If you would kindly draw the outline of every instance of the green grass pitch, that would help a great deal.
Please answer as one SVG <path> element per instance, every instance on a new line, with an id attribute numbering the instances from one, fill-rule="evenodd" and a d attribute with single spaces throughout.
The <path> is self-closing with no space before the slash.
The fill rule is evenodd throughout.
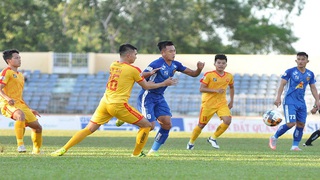
<path id="1" fill-rule="evenodd" d="M 268 134 L 233 134 L 227 133 L 221 136 L 218 140 L 220 147 L 219 151 L 213 148 L 205 140 L 211 134 L 203 132 L 197 140 L 194 151 L 186 150 L 186 145 L 189 139 L 190 133 L 172 132 L 165 145 L 160 148 L 161 157 L 130 158 L 134 145 L 136 132 L 112 131 L 97 131 L 79 144 L 73 147 L 63 157 L 51 157 L 50 153 L 65 144 L 76 131 L 43 131 L 43 155 L 30 155 L 31 146 L 30 129 L 26 131 L 25 142 L 28 152 L 23 154 L 16 153 L 16 142 L 13 130 L 0 130 L 0 142 L 4 150 L 0 155 L 0 179 L 149 179 L 191 179 L 273 179 L 319 179 L 320 159 L 320 140 L 314 142 L 314 147 L 301 147 L 304 151 L 296 152 L 290 151 L 292 135 L 288 133 L 279 139 L 276 152 L 268 148 Z M 151 132 L 144 151 L 148 151 L 152 144 L 156 132 Z M 303 137 L 304 142 L 308 135 Z"/>

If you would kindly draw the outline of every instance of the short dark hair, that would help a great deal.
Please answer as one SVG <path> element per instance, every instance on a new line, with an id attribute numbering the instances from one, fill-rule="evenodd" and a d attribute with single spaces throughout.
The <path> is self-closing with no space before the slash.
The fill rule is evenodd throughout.
<path id="1" fill-rule="evenodd" d="M 215 57 L 215 61 L 216 63 L 217 59 L 226 60 L 227 63 L 227 59 L 226 55 L 222 54 L 217 54 Z"/>
<path id="2" fill-rule="evenodd" d="M 121 57 L 123 55 L 130 51 L 135 50 L 137 50 L 137 48 L 130 44 L 122 44 L 119 48 L 119 53 Z"/>
<path id="3" fill-rule="evenodd" d="M 308 54 L 304 52 L 299 52 L 298 51 L 297 56 L 306 56 L 308 59 Z"/>
<path id="4" fill-rule="evenodd" d="M 170 46 L 174 45 L 172 41 L 162 41 L 157 44 L 157 45 L 160 51 L 161 51 L 167 47 L 165 46 Z"/>
<path id="5" fill-rule="evenodd" d="M 12 58 L 14 56 L 11 54 L 15 53 L 19 54 L 19 51 L 15 49 L 11 49 L 3 51 L 3 58 L 7 64 L 8 64 L 7 60 Z"/>

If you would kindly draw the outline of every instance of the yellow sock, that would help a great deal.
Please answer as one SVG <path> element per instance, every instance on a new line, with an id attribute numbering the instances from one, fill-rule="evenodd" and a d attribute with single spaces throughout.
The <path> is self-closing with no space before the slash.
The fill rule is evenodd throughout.
<path id="1" fill-rule="evenodd" d="M 77 144 L 87 137 L 89 135 L 93 133 L 89 130 L 90 129 L 85 128 L 81 130 L 74 135 L 63 147 L 64 148 L 67 150 L 71 148 L 73 146 Z"/>
<path id="2" fill-rule="evenodd" d="M 146 127 L 148 128 L 140 128 L 136 137 L 136 142 L 135 147 L 133 153 L 133 155 L 138 155 L 140 154 L 148 139 L 148 137 L 151 127 Z"/>
<path id="3" fill-rule="evenodd" d="M 22 121 L 16 120 L 14 127 L 15 135 L 16 135 L 17 145 L 19 146 L 24 145 L 23 136 L 24 138 L 25 125 L 25 121 Z"/>
<path id="4" fill-rule="evenodd" d="M 226 123 L 221 123 L 216 130 L 212 137 L 212 138 L 216 139 L 217 138 L 226 131 L 229 126 L 230 125 L 224 124 Z"/>
<path id="5" fill-rule="evenodd" d="M 35 152 L 39 152 L 40 150 L 41 145 L 42 147 L 42 133 L 36 133 L 32 131 L 31 136 L 31 137 L 33 144 L 33 151 Z"/>
<path id="6" fill-rule="evenodd" d="M 202 131 L 202 129 L 198 126 L 197 126 L 194 128 L 189 141 L 191 144 L 194 144 L 195 141 L 201 133 Z"/>

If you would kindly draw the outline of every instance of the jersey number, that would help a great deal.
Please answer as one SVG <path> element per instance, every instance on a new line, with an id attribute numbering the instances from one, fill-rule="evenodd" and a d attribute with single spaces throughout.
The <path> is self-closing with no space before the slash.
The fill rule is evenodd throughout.
<path id="1" fill-rule="evenodd" d="M 120 76 L 117 74 L 110 74 L 108 85 L 108 89 L 112 91 L 116 91 L 118 86 L 118 81 L 116 79 Z"/>

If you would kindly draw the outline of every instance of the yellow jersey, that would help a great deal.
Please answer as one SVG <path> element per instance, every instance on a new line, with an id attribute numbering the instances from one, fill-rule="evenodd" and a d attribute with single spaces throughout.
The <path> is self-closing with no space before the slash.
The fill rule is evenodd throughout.
<path id="1" fill-rule="evenodd" d="M 139 68 L 124 62 L 114 61 L 110 66 L 110 73 L 105 94 L 107 103 L 127 103 L 130 97 L 133 86 L 135 82 L 139 82 L 143 80 L 144 78 L 142 75 L 141 71 Z"/>
<path id="2" fill-rule="evenodd" d="M 227 72 L 223 72 L 225 73 L 221 76 L 215 71 L 211 71 L 206 73 L 205 73 L 203 77 L 200 81 L 201 83 L 206 84 L 208 88 L 213 89 L 225 89 L 224 93 L 205 93 L 207 92 L 202 93 L 202 107 L 211 108 L 216 108 L 221 106 L 227 104 L 226 92 L 228 86 L 234 84 L 233 75 Z"/>
<path id="3" fill-rule="evenodd" d="M 3 69 L 1 73 L 0 79 L 0 83 L 5 85 L 5 87 L 3 89 L 4 93 L 15 101 L 15 103 L 21 103 L 25 104 L 25 102 L 23 100 L 24 80 L 24 77 L 22 73 L 13 71 L 10 67 L 6 67 L 8 68 Z M 2 106 L 5 103 L 7 103 L 7 100 L 0 96 L 0 102 Z"/>

